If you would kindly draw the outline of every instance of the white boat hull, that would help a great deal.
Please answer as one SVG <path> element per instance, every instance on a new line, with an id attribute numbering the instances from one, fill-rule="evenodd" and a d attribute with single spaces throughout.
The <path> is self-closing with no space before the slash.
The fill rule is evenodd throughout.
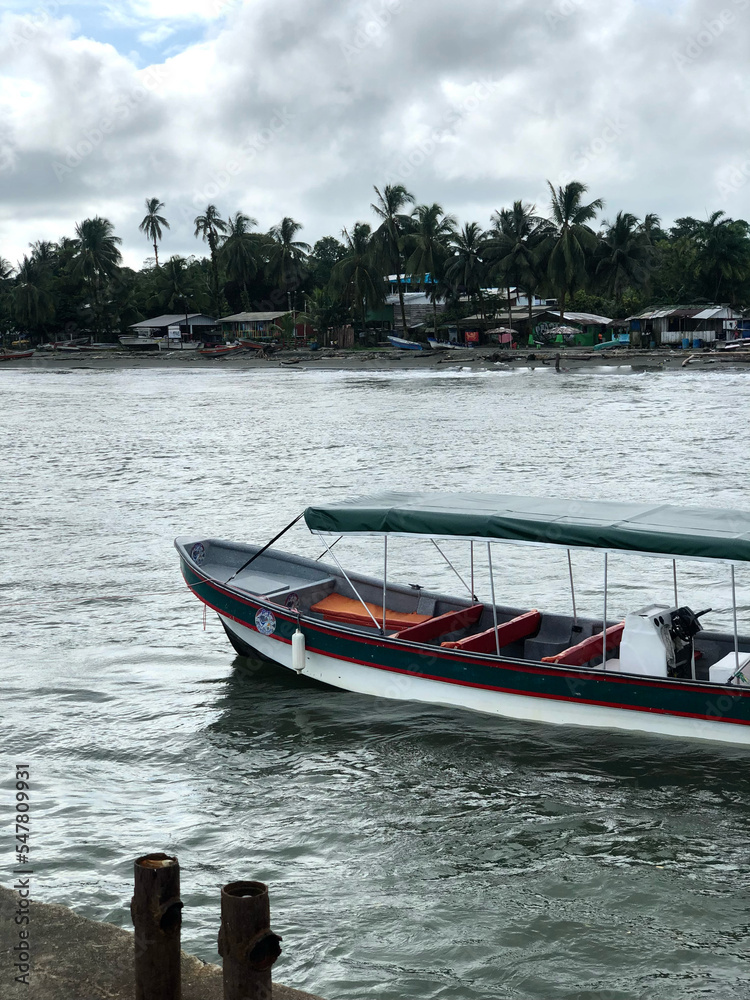
<path id="1" fill-rule="evenodd" d="M 516 720 L 611 730 L 615 729 L 642 733 L 721 742 L 737 745 L 750 745 L 750 728 L 694 718 L 682 718 L 654 712 L 645 712 L 520 695 L 411 676 L 344 660 L 306 650 L 304 675 L 317 681 L 351 692 L 395 700 L 414 701 L 469 710 Z M 227 630 L 243 644 L 287 668 L 292 669 L 292 647 L 290 643 L 260 633 L 224 616 L 219 615 Z"/>

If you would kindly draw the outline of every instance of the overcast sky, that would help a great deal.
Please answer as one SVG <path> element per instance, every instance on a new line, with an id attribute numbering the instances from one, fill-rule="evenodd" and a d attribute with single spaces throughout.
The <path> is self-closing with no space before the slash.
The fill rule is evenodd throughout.
<path id="1" fill-rule="evenodd" d="M 172 226 L 163 243 L 163 255 L 206 252 L 193 235 L 192 219 L 211 201 L 224 216 L 242 209 L 266 229 L 288 214 L 302 223 L 309 243 L 359 219 L 371 221 L 372 185 L 402 181 L 420 202 L 437 201 L 461 220 L 488 225 L 490 213 L 520 197 L 547 211 L 546 183 L 579 179 L 606 202 L 605 219 L 620 210 L 660 213 L 666 222 L 687 214 L 703 217 L 720 207 L 735 217 L 750 218 L 750 0 L 408 0 L 40 0 L 3 0 L 0 22 L 0 255 L 16 262 L 32 240 L 72 235 L 75 222 L 98 213 L 114 221 L 128 265 L 139 267 L 150 249 L 138 229 L 147 196 L 160 197 Z"/>

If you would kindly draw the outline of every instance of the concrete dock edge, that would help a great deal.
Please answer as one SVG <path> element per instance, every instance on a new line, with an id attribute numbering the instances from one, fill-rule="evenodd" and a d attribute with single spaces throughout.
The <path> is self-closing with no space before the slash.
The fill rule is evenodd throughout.
<path id="1" fill-rule="evenodd" d="M 15 921 L 19 895 L 0 885 L 0 1000 L 25 996 L 33 1000 L 134 1000 L 133 933 L 113 925 L 90 920 L 61 905 L 32 902 L 29 911 L 29 943 L 32 970 L 28 989 L 14 981 L 20 928 Z M 182 1000 L 223 1000 L 222 972 L 219 966 L 206 963 L 182 951 Z M 273 992 L 274 1000 L 321 1000 L 321 998 L 274 983 Z M 217 931 L 219 924 L 217 891 Z"/>

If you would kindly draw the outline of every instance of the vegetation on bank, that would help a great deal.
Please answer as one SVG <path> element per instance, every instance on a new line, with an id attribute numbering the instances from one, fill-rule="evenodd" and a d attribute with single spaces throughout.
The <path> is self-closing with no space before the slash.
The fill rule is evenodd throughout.
<path id="1" fill-rule="evenodd" d="M 448 322 L 477 312 L 502 319 L 511 287 L 529 296 L 556 297 L 563 312 L 574 309 L 621 318 L 650 304 L 726 302 L 737 308 L 750 307 L 750 224 L 717 211 L 704 221 L 685 216 L 665 231 L 656 214 L 640 219 L 625 211 L 596 221 L 605 208 L 602 199 L 587 200 L 587 185 L 574 181 L 561 187 L 550 186 L 551 202 L 546 216 L 520 200 L 493 213 L 485 230 L 476 222 L 461 224 L 438 204 L 420 204 L 402 184 L 374 188 L 373 223 L 357 221 L 338 236 L 324 236 L 312 248 L 299 237 L 303 225 L 288 216 L 266 233 L 258 232 L 256 220 L 239 211 L 225 220 L 213 204 L 195 218 L 195 236 L 207 244 L 208 256 L 159 258 L 159 246 L 169 225 L 162 201 L 149 197 L 140 228 L 155 253 L 138 272 L 122 265 L 121 242 L 109 220 L 97 216 L 76 224 L 74 237 L 64 236 L 58 242 L 36 241 L 15 268 L 0 256 L 0 331 L 51 340 L 85 331 L 100 339 L 123 331 L 131 324 L 159 313 L 202 312 L 217 316 L 244 311 L 302 310 L 317 331 L 349 322 L 362 329 L 368 312 L 382 306 L 387 292 L 386 275 L 395 275 L 403 319 L 405 277 L 426 287 L 434 303 L 445 298 Z"/>

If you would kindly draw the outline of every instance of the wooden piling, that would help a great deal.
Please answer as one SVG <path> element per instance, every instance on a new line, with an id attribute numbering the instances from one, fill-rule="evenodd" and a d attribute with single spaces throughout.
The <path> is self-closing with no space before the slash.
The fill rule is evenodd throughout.
<path id="1" fill-rule="evenodd" d="M 131 903 L 131 915 L 135 929 L 135 1000 L 181 1000 L 180 936 L 181 926 L 180 873 L 178 858 L 155 852 L 135 860 L 134 867 L 134 893 Z"/>
<path id="2" fill-rule="evenodd" d="M 221 925 L 218 941 L 218 949 L 223 961 L 224 1000 L 271 1000 L 272 994 L 271 968 L 281 953 L 280 938 L 270 930 L 270 906 L 267 886 L 261 882 L 239 881 L 224 886 L 221 893 Z"/>

